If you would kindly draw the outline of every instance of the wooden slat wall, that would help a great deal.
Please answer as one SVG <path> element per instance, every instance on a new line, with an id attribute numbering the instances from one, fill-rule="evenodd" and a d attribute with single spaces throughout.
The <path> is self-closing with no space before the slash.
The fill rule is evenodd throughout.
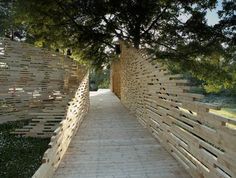
<path id="1" fill-rule="evenodd" d="M 113 61 L 112 63 L 111 70 L 112 68 L 111 72 L 110 83 L 112 92 L 113 92 L 120 98 L 121 95 L 120 90 L 120 63 L 117 59 L 116 61 Z"/>
<path id="2" fill-rule="evenodd" d="M 89 80 L 88 73 L 84 78 L 79 87 L 74 97 L 70 103 L 67 109 L 66 117 L 60 122 L 60 126 L 54 131 L 54 135 L 51 138 L 50 147 L 45 153 L 43 159 L 43 163 L 36 172 L 33 176 L 33 178 L 50 178 L 52 177 L 68 147 L 73 137 L 76 133 L 80 125 L 87 113 L 89 108 Z"/>
<path id="3" fill-rule="evenodd" d="M 162 144 L 188 171 L 194 178 L 236 178 L 236 120 L 216 115 L 208 111 L 211 109 L 221 109 L 218 107 L 203 103 L 198 100 L 205 96 L 188 92 L 190 88 L 187 80 L 184 79 L 182 75 L 170 75 L 169 71 L 162 64 L 154 63 L 150 60 L 145 52 L 139 51 L 121 42 L 121 47 L 122 51 L 120 59 L 120 88 L 121 102 L 131 111 L 136 115 L 139 120 Z"/>
<path id="4" fill-rule="evenodd" d="M 67 104 L 73 96 L 86 73 L 85 67 L 79 65 L 71 59 L 58 53 L 49 51 L 45 49 L 37 48 L 29 44 L 11 41 L 7 39 L 0 39 L 0 115 L 0 119 L 14 118 L 19 119 L 32 119 L 30 124 L 21 129 L 17 129 L 14 133 L 26 136 L 41 137 L 51 137 L 61 120 L 65 117 Z"/>

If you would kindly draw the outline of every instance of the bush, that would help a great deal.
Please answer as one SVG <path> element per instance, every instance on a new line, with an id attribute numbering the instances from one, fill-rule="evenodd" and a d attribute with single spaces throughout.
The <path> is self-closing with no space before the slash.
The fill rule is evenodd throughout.
<path id="1" fill-rule="evenodd" d="M 110 71 L 109 69 L 105 69 L 101 70 L 101 69 L 99 70 L 92 70 L 90 73 L 90 90 L 93 91 L 94 91 L 100 88 L 109 88 L 110 82 Z"/>

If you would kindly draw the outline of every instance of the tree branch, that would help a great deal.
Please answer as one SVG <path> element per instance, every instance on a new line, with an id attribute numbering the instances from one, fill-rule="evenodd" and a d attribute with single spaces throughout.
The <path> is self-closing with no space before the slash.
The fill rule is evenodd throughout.
<path id="1" fill-rule="evenodd" d="M 150 25 L 140 36 L 143 36 L 149 32 L 152 28 L 158 21 L 166 11 L 168 7 L 169 6 L 165 6 L 165 7 L 162 12 L 158 15 L 157 16 L 156 18 Z"/>
<path id="2" fill-rule="evenodd" d="M 78 29 L 81 29 L 81 25 L 80 27 L 77 22 L 76 22 L 74 17 L 72 17 L 69 13 L 68 15 L 67 11 L 63 5 L 62 2 L 58 1 L 56 1 L 57 5 L 61 8 L 61 11 L 62 9 L 64 13 L 72 22 Z"/>
<path id="3" fill-rule="evenodd" d="M 112 23 L 107 20 L 103 15 L 102 18 L 106 23 L 107 24 L 111 25 L 113 27 L 114 33 L 118 36 L 116 37 L 121 38 L 122 35 L 123 37 L 123 33 L 122 30 L 117 27 Z M 121 31 L 121 34 L 117 33 L 116 30 L 116 29 Z"/>

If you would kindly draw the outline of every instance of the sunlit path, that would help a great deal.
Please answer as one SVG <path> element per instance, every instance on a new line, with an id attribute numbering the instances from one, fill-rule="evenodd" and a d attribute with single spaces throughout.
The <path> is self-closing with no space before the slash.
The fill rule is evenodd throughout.
<path id="1" fill-rule="evenodd" d="M 97 92 L 91 92 L 91 105 L 89 113 L 82 124 L 76 135 L 73 139 L 65 155 L 56 172 L 54 177 L 61 178 L 67 177 L 70 178 L 93 178 L 97 177 L 102 178 L 106 178 L 110 177 L 115 178 L 147 178 L 185 178 L 190 177 L 181 166 L 151 135 L 137 120 L 134 116 L 130 114 L 126 108 L 121 104 L 118 98 L 108 90 L 100 90 Z"/>

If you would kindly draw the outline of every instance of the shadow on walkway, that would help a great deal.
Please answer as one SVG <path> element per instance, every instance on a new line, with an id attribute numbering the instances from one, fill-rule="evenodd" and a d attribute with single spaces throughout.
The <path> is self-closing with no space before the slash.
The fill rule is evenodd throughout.
<path id="1" fill-rule="evenodd" d="M 61 178 L 142 178 L 191 178 L 177 161 L 166 151 L 162 147 L 158 141 L 152 137 L 150 133 L 141 125 L 133 115 L 129 114 L 128 110 L 123 106 L 115 95 L 108 90 L 100 90 L 97 92 L 91 92 L 91 107 L 88 115 L 83 122 L 77 133 L 73 139 L 69 147 L 67 152 L 57 170 L 54 177 Z"/>

